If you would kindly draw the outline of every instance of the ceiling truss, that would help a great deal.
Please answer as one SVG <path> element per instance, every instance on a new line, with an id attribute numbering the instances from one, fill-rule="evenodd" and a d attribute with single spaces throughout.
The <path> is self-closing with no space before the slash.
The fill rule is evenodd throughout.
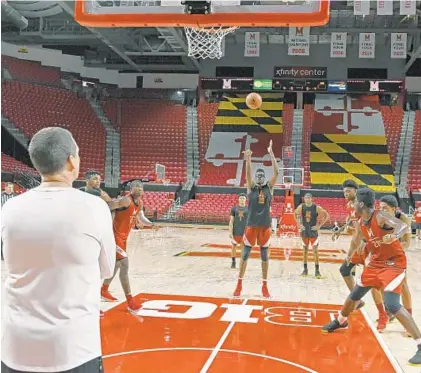
<path id="1" fill-rule="evenodd" d="M 104 28 L 82 27 L 73 20 L 73 3 L 69 1 L 9 1 L 8 3 L 29 20 L 26 30 L 18 30 L 2 25 L 2 40 L 18 44 L 41 44 L 45 45 L 86 46 L 97 52 L 98 56 L 106 57 L 106 67 L 117 68 L 123 70 L 148 71 L 168 69 L 172 71 L 199 71 L 201 66 L 199 61 L 188 56 L 188 47 L 183 29 L 171 28 Z M 410 59 L 405 67 L 406 71 L 421 54 L 420 44 L 421 26 L 421 10 L 417 10 L 417 16 L 406 17 L 396 14 L 392 16 L 378 16 L 373 8 L 368 16 L 354 16 L 350 2 L 338 1 L 332 5 L 331 17 L 328 25 L 324 27 L 311 27 L 312 44 L 324 44 L 329 43 L 330 32 L 348 32 L 348 43 L 358 43 L 358 32 L 372 32 L 386 35 L 382 42 L 388 42 L 388 35 L 392 32 L 403 32 L 408 34 L 409 45 L 413 46 Z M 272 27 L 270 28 L 243 28 L 227 37 L 226 43 L 242 43 L 245 31 L 260 31 L 263 43 L 286 43 L 289 31 L 287 27 Z"/>

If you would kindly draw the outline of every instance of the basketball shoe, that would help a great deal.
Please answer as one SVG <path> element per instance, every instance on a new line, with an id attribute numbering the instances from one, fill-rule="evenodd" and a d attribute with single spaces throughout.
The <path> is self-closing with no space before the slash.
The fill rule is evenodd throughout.
<path id="1" fill-rule="evenodd" d="M 111 294 L 108 289 L 109 287 L 109 285 L 103 285 L 101 289 L 101 297 L 103 301 L 112 302 L 114 302 L 118 300 L 118 299 L 111 295 Z"/>

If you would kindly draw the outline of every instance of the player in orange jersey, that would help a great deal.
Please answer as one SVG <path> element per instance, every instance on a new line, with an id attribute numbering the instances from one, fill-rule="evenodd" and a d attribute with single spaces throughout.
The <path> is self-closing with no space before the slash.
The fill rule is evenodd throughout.
<path id="1" fill-rule="evenodd" d="M 346 208 L 347 216 L 345 225 L 332 235 L 333 240 L 336 240 L 342 232 L 346 232 L 352 235 L 355 231 L 354 226 L 359 218 L 355 215 L 354 204 L 358 188 L 358 184 L 353 180 L 350 179 L 343 182 L 343 190 L 344 196 L 347 202 Z M 354 278 L 355 272 L 355 266 L 358 264 L 364 264 L 365 260 L 363 256 L 355 254 L 353 258 L 349 252 L 344 262 L 340 268 L 340 272 L 349 290 L 352 291 L 355 286 L 355 282 Z M 362 300 L 357 306 L 358 309 L 364 306 L 364 302 Z"/>
<path id="2" fill-rule="evenodd" d="M 109 286 L 115 276 L 118 269 L 120 269 L 119 277 L 128 303 L 128 311 L 135 312 L 140 308 L 140 304 L 136 303 L 132 297 L 128 274 L 129 264 L 128 256 L 126 252 L 126 248 L 129 235 L 137 220 L 139 218 L 142 224 L 149 226 L 154 226 L 144 215 L 142 197 L 144 193 L 143 184 L 139 181 L 132 181 L 130 184 L 130 193 L 113 202 L 119 206 L 115 211 L 115 215 L 113 225 L 113 229 L 117 247 L 117 259 L 116 268 L 113 277 L 104 281 L 101 291 L 101 296 L 103 300 L 110 301 L 118 300 L 109 293 Z"/>
<path id="3" fill-rule="evenodd" d="M 238 198 L 238 205 L 234 206 L 231 210 L 229 226 L 230 238 L 232 245 L 232 261 L 231 268 L 236 268 L 236 251 L 238 245 L 241 251 L 244 246 L 243 237 L 246 226 L 247 219 L 248 213 L 248 207 L 246 206 L 247 198 L 245 194 L 240 194 Z"/>
<path id="4" fill-rule="evenodd" d="M 408 226 L 408 229 L 402 237 L 400 241 L 403 249 L 405 250 L 410 247 L 411 239 L 411 229 L 410 231 L 411 222 L 410 218 L 406 216 L 403 212 L 397 210 L 398 202 L 396 198 L 392 195 L 385 195 L 380 200 L 380 210 L 393 216 L 400 220 Z M 412 299 L 407 282 L 407 275 L 403 281 L 402 290 L 402 301 L 403 305 L 408 312 L 412 315 Z M 373 288 L 372 291 L 373 295 L 373 299 L 378 309 L 383 308 L 384 310 L 383 290 L 378 290 Z M 384 330 L 389 319 L 393 319 L 393 317 L 390 313 L 385 315 L 379 313 L 377 328 L 381 333 Z"/>
<path id="5" fill-rule="evenodd" d="M 313 250 L 315 265 L 315 277 L 319 279 L 322 278 L 319 268 L 319 259 L 318 248 L 319 242 L 318 238 L 320 229 L 329 219 L 329 215 L 327 211 L 320 206 L 313 203 L 312 196 L 310 193 L 306 193 L 304 197 L 304 203 L 302 204 L 295 210 L 294 215 L 296 221 L 299 227 L 304 253 L 304 269 L 301 276 L 308 276 L 308 272 L 307 263 L 309 246 L 311 245 Z M 318 216 L 323 216 L 319 225 L 318 223 Z"/>
<path id="6" fill-rule="evenodd" d="M 256 243 L 260 248 L 262 273 L 262 295 L 266 298 L 271 297 L 267 285 L 267 281 L 269 262 L 269 248 L 271 236 L 271 222 L 270 209 L 272 201 L 273 190 L 278 178 L 279 174 L 278 164 L 272 148 L 272 139 L 268 148 L 268 152 L 272 161 L 273 175 L 267 183 L 264 169 L 257 169 L 255 173 L 255 181 L 253 181 L 252 172 L 252 163 L 251 159 L 252 151 L 249 149 L 244 152 L 244 156 L 246 161 L 246 177 L 248 196 L 248 212 L 247 225 L 244 234 L 244 245 L 241 258 L 239 276 L 234 294 L 236 297 L 241 295 L 242 287 L 242 282 L 247 266 L 248 259 L 252 248 Z"/>
<path id="7" fill-rule="evenodd" d="M 377 289 L 384 289 L 384 298 L 386 307 L 399 321 L 414 339 L 417 345 L 417 352 L 408 362 L 413 365 L 421 365 L 421 334 L 412 316 L 400 303 L 400 296 L 404 279 L 406 275 L 406 255 L 399 240 L 403 237 L 409 227 L 398 219 L 390 214 L 374 210 L 375 192 L 368 188 L 358 189 L 354 206 L 356 215 L 361 217 L 355 227 L 356 231 L 351 242 L 350 253 L 360 249 L 364 238 L 370 251 L 369 263 L 365 266 L 361 278 L 346 300 L 338 318 L 323 326 L 322 331 L 327 332 L 333 332 L 338 329 L 348 327 L 347 319 L 358 303 L 373 287 Z"/>
<path id="8" fill-rule="evenodd" d="M 421 239 L 421 207 L 420 205 L 414 213 L 414 218 L 416 226 L 416 235 L 420 241 Z"/>

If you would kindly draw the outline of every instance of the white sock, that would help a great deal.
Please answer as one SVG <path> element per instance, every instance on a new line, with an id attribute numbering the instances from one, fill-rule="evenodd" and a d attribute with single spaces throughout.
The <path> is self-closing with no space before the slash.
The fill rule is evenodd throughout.
<path id="1" fill-rule="evenodd" d="M 346 322 L 347 321 L 347 317 L 342 316 L 342 315 L 343 314 L 339 313 L 338 319 L 337 319 L 340 324 L 342 324 Z"/>

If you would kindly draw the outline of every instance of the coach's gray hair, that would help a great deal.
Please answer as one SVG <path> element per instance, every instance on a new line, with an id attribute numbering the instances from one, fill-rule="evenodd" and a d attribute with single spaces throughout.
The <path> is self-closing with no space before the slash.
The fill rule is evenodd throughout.
<path id="1" fill-rule="evenodd" d="M 68 130 L 58 127 L 48 127 L 37 132 L 31 139 L 28 149 L 31 161 L 36 169 L 43 175 L 51 175 L 63 171 L 69 158 L 71 155 L 75 156 L 77 147 L 72 135 Z"/>

